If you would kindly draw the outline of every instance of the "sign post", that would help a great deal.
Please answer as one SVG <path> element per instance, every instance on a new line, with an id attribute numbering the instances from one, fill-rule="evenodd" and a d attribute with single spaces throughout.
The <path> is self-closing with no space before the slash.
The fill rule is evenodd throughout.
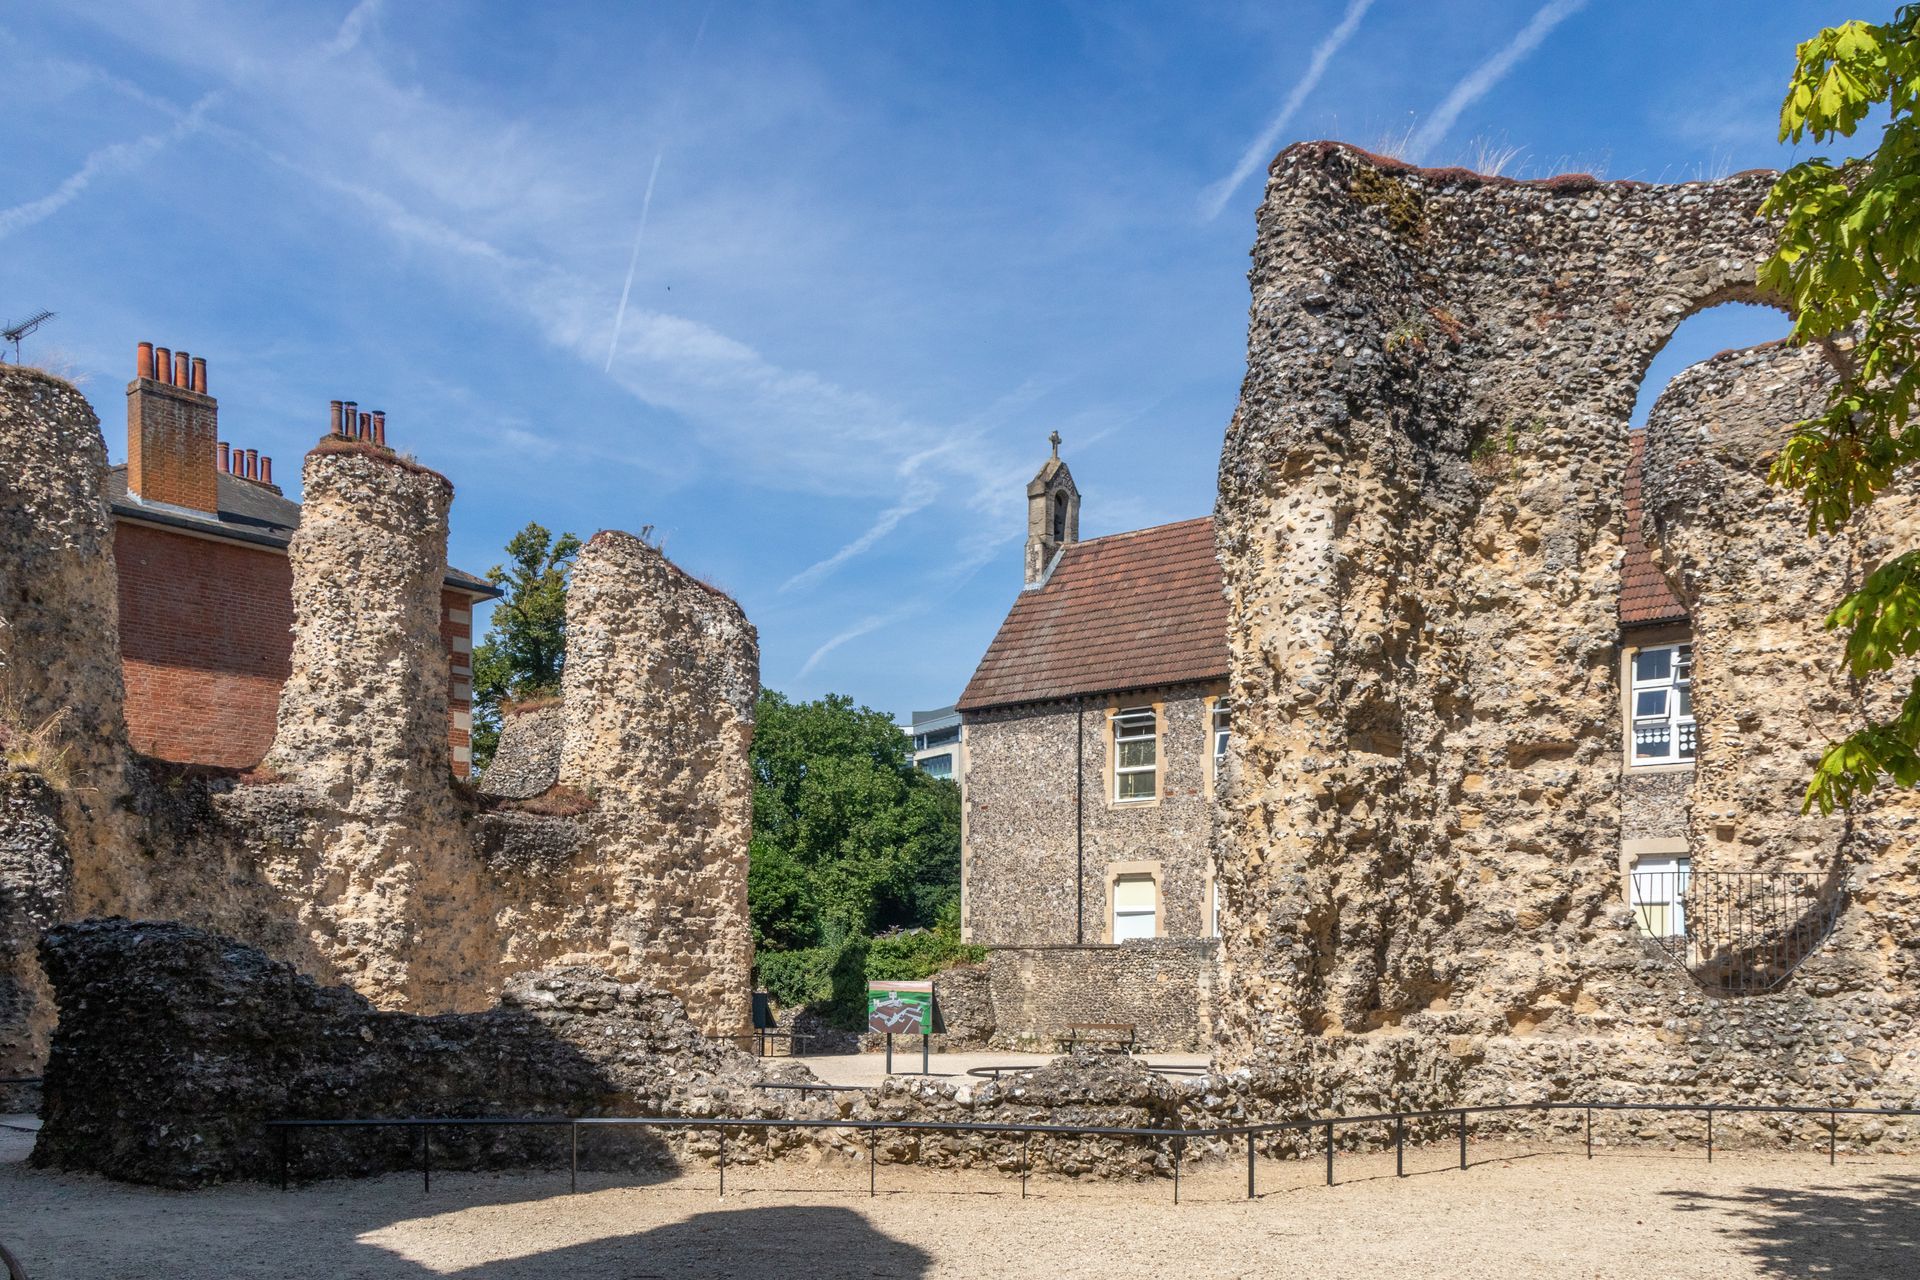
<path id="1" fill-rule="evenodd" d="M 871 981 L 868 985 L 868 1028 L 886 1036 L 886 1072 L 892 1075 L 892 1039 L 895 1034 L 920 1036 L 922 1040 L 922 1074 L 929 1074 L 930 1038 L 935 1023 L 933 985 L 931 980 L 911 981 Z"/>

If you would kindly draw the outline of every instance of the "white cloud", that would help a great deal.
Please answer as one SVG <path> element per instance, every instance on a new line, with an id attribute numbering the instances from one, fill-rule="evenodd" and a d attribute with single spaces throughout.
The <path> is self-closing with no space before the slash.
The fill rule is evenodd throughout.
<path id="1" fill-rule="evenodd" d="M 1450 131 L 1464 110 L 1496 86 L 1562 22 L 1585 7 L 1587 0 L 1549 0 L 1509 42 L 1457 83 L 1438 107 L 1413 136 L 1404 159 L 1414 163 L 1421 163 Z"/>
<path id="2" fill-rule="evenodd" d="M 1246 150 L 1232 172 L 1203 191 L 1200 198 L 1203 216 L 1207 221 L 1217 217 L 1234 192 L 1258 168 L 1270 160 L 1284 131 L 1301 106 L 1318 85 L 1334 55 L 1349 41 L 1374 0 L 1351 0 L 1340 22 L 1314 49 L 1306 72 L 1289 93 L 1279 112 L 1264 131 Z"/>
<path id="3" fill-rule="evenodd" d="M 169 128 L 127 142 L 111 144 L 91 152 L 79 168 L 47 195 L 0 211 L 0 239 L 45 220 L 78 198 L 98 179 L 132 171 L 202 127 L 205 113 L 218 99 L 219 94 L 207 94 L 200 99 Z"/>

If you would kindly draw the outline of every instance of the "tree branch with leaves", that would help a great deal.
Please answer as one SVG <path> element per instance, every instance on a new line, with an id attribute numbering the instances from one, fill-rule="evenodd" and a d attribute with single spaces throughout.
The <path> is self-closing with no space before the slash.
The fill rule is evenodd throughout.
<path id="1" fill-rule="evenodd" d="M 1920 390 L 1920 335 L 1920 123 L 1913 114 L 1920 83 L 1920 4 L 1908 4 L 1883 24 L 1853 21 L 1825 29 L 1799 46 L 1780 121 L 1780 141 L 1829 143 L 1851 138 L 1882 109 L 1886 115 L 1878 145 L 1869 155 L 1835 162 L 1821 155 L 1796 164 L 1778 179 L 1761 211 L 1782 220 L 1776 252 L 1760 269 L 1759 281 L 1793 308 L 1793 340 L 1827 347 L 1840 374 L 1822 413 L 1798 426 L 1770 471 L 1774 484 L 1799 493 L 1807 506 L 1809 535 L 1839 531 L 1920 458 L 1920 432 L 1912 421 Z M 1846 631 L 1846 660 L 1856 680 L 1883 674 L 1920 653 L 1920 551 L 1907 551 L 1880 565 L 1826 619 L 1828 629 Z M 1920 678 L 1915 678 L 1895 716 L 1867 724 L 1826 748 L 1806 792 L 1803 809 L 1830 813 L 1869 793 L 1884 780 L 1905 788 L 1920 784 Z"/>
<path id="2" fill-rule="evenodd" d="M 501 704 L 559 693 L 566 647 L 565 612 L 569 573 L 582 543 L 573 533 L 563 533 L 556 540 L 547 529 L 532 521 L 505 546 L 509 561 L 488 570 L 487 581 L 506 590 L 493 610 L 487 635 L 473 650 L 473 717 L 472 750 L 475 769 L 485 769 L 499 743 Z"/>

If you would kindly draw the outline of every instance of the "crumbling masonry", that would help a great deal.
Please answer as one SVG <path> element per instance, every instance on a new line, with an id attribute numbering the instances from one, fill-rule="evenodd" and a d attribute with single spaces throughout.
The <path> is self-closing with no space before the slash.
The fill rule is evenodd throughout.
<path id="1" fill-rule="evenodd" d="M 431 1013 L 489 1008 L 511 974 L 561 962 L 601 964 L 613 977 L 676 995 L 697 1027 L 720 1036 L 743 1033 L 749 1020 L 751 945 L 745 906 L 750 780 L 747 757 L 758 678 L 757 638 L 738 606 L 627 534 L 601 533 L 580 553 L 567 621 L 575 642 L 562 695 L 562 753 L 544 805 L 475 798 L 452 780 L 447 741 L 447 658 L 438 630 L 451 484 L 375 442 L 327 438 L 304 461 L 305 512 L 290 549 L 295 617 L 292 674 L 283 689 L 273 745 L 263 766 L 245 775 L 163 766 L 130 754 L 124 733 L 111 530 L 101 488 L 107 459 L 95 415 L 73 387 L 36 371 L 7 365 L 0 375 L 0 709 L 8 763 L 0 780 L 0 1076 L 38 1074 L 54 1016 L 33 941 L 57 921 L 114 914 L 186 922 L 253 945 L 324 983 L 346 983 L 379 1008 Z"/>
<path id="2" fill-rule="evenodd" d="M 1729 1097 L 1911 1106 L 1915 1100 L 1913 821 L 1920 807 L 1909 793 L 1878 794 L 1847 824 L 1798 818 L 1798 791 L 1822 741 L 1846 729 L 1864 691 L 1841 679 L 1840 640 L 1817 627 L 1847 582 L 1920 530 L 1899 496 L 1842 536 L 1809 543 L 1794 503 L 1764 485 L 1770 453 L 1824 387 L 1816 356 L 1799 351 L 1724 357 L 1683 378 L 1653 417 L 1646 460 L 1647 535 L 1695 621 L 1702 747 L 1686 817 L 1695 869 L 1816 872 L 1847 897 L 1836 930 L 1777 994 L 1720 999 L 1640 935 L 1622 889 L 1616 608 L 1629 411 L 1649 360 L 1686 315 L 1721 300 L 1749 299 L 1772 233 L 1757 214 L 1770 174 L 1667 187 L 1566 178 L 1536 184 L 1409 168 L 1334 144 L 1292 147 L 1274 163 L 1254 251 L 1248 373 L 1222 458 L 1217 534 L 1229 597 L 1235 737 L 1217 865 L 1226 886 L 1227 1057 L 1314 1100 L 1425 1105 L 1556 1095 Z"/>

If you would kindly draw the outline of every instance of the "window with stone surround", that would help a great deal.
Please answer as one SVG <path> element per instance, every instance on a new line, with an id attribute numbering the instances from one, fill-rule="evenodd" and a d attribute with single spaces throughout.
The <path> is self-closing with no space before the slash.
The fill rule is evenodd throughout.
<path id="1" fill-rule="evenodd" d="M 1629 693 L 1629 764 L 1642 765 L 1687 763 L 1695 760 L 1697 731 L 1691 704 L 1693 647 L 1690 643 L 1644 646 L 1631 654 L 1631 687 Z"/>
<path id="2" fill-rule="evenodd" d="M 1120 875 L 1114 880 L 1112 892 L 1113 912 L 1112 942 L 1119 943 L 1131 939 L 1151 939 L 1157 935 L 1157 890 L 1151 874 Z"/>
<path id="3" fill-rule="evenodd" d="M 1117 802 L 1151 800 L 1157 797 L 1157 773 L 1158 717 L 1153 707 L 1120 709 L 1113 717 L 1114 765 L 1114 797 Z"/>
<path id="4" fill-rule="evenodd" d="M 1230 714 L 1225 706 L 1217 702 L 1213 706 L 1210 729 L 1212 764 L 1216 778 L 1223 771 L 1229 742 L 1230 724 Z"/>

